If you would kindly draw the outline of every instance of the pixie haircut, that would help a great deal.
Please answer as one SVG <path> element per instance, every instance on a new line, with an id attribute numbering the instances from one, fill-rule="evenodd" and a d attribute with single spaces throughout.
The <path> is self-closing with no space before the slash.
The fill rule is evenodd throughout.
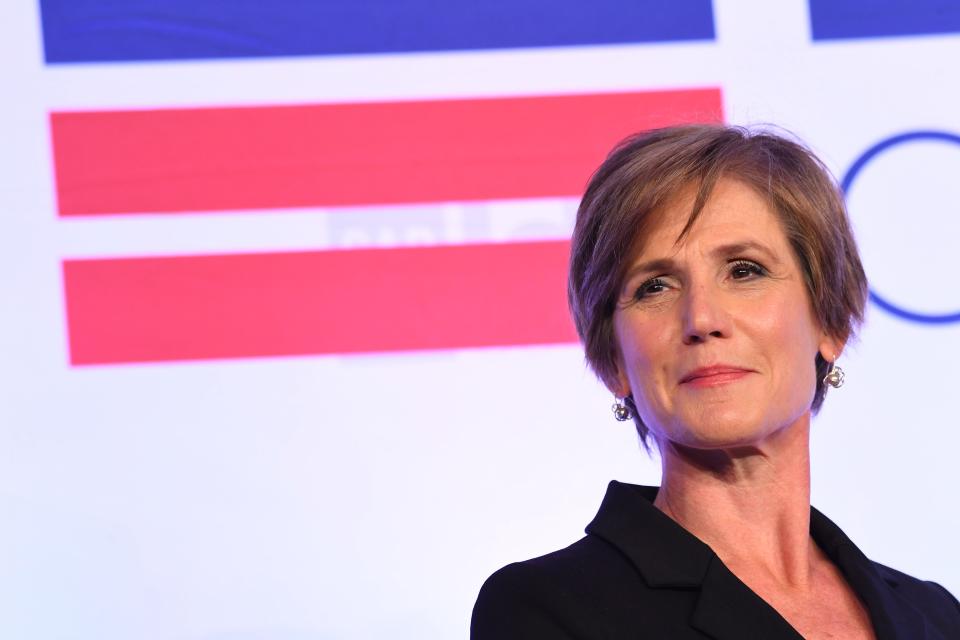
<path id="1" fill-rule="evenodd" d="M 719 178 L 735 179 L 755 189 L 778 217 L 802 271 L 812 308 L 822 328 L 832 337 L 847 341 L 862 321 L 867 294 L 867 283 L 846 213 L 843 197 L 828 169 L 806 146 L 775 133 L 721 125 L 684 125 L 653 130 L 631 136 L 616 146 L 593 175 L 579 207 L 572 242 L 568 284 L 569 306 L 590 367 L 609 388 L 616 384 L 619 360 L 613 317 L 625 272 L 643 244 L 654 214 L 681 194 L 695 188 L 696 197 L 678 241 L 682 239 L 696 221 Z M 816 414 L 825 398 L 826 386 L 823 380 L 831 365 L 818 353 L 813 361 L 817 382 L 811 409 Z M 642 444 L 647 447 L 648 428 L 640 417 L 631 395 L 624 399 L 631 412 Z"/>

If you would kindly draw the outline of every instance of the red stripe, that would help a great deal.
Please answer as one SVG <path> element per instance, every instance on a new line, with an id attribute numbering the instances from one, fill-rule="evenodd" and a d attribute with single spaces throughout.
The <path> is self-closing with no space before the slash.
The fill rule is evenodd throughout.
<path id="1" fill-rule="evenodd" d="M 422 202 L 580 195 L 590 175 L 614 143 L 632 132 L 680 122 L 721 120 L 721 90 L 711 89 L 588 95 L 356 104 L 52 113 L 51 120 L 59 211 L 62 216 Z"/>
<path id="2" fill-rule="evenodd" d="M 576 338 L 566 307 L 565 278 L 569 247 L 566 241 L 549 242 L 315 252 L 116 259 L 68 260 L 63 263 L 72 364 L 90 364 L 433 349 L 574 342 Z"/>

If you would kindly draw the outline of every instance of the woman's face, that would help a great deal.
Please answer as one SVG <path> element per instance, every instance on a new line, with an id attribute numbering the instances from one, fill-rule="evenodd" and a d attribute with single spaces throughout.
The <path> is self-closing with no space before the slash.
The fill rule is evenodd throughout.
<path id="1" fill-rule="evenodd" d="M 612 391 L 621 396 L 631 393 L 641 417 L 659 441 L 667 440 L 690 447 L 711 449 L 756 444 L 780 429 L 792 425 L 809 412 L 815 389 L 815 357 L 818 351 L 832 361 L 843 345 L 824 334 L 815 318 L 799 265 L 778 219 L 761 197 L 742 182 L 725 178 L 717 183 L 700 216 L 681 242 L 677 241 L 693 205 L 694 191 L 676 199 L 659 214 L 640 252 L 628 267 L 613 320 L 619 351 L 619 375 Z"/>

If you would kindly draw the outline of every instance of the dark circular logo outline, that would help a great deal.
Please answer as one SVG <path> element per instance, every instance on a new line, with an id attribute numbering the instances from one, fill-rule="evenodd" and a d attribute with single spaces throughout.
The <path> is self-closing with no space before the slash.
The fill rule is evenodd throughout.
<path id="1" fill-rule="evenodd" d="M 864 167 L 878 155 L 894 146 L 909 142 L 921 140 L 935 140 L 960 145 L 960 135 L 942 131 L 930 130 L 920 130 L 895 135 L 882 140 L 865 151 L 851 166 L 847 171 L 841 182 L 841 187 L 845 197 L 849 192 L 854 180 Z M 960 322 L 960 312 L 941 314 L 930 314 L 914 312 L 900 306 L 881 296 L 871 287 L 868 294 L 869 300 L 888 313 L 909 321 L 930 324 L 944 324 Z"/>

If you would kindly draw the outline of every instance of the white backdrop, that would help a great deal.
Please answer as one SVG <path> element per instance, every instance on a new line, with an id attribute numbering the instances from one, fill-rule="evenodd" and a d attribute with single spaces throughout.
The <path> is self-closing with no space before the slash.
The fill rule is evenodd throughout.
<path id="1" fill-rule="evenodd" d="M 0 111 L 0 586 L 0 636 L 7 638 L 176 638 L 188 639 L 465 638 L 474 597 L 486 576 L 507 562 L 539 555 L 575 541 L 595 512 L 609 479 L 657 484 L 660 464 L 639 450 L 632 427 L 612 420 L 609 396 L 585 368 L 575 345 L 70 367 L 60 264 L 64 258 L 310 249 L 422 239 L 427 224 L 440 243 L 568 237 L 576 199 L 361 208 L 346 221 L 329 210 L 57 219 L 47 113 L 73 109 L 384 100 L 461 96 L 543 95 L 720 86 L 727 122 L 780 124 L 809 142 L 840 178 L 869 147 L 899 132 L 930 130 L 958 133 L 960 35 L 812 42 L 806 1 L 713 0 L 717 41 L 541 49 L 176 63 L 44 66 L 38 8 L 29 2 L 0 4 Z M 933 324 L 904 320 L 871 304 L 861 339 L 842 355 L 848 383 L 828 397 L 813 434 L 813 501 L 873 559 L 960 592 L 958 487 L 960 424 L 955 412 L 960 354 L 960 322 Z M 959 145 L 921 141 L 893 147 L 865 166 L 850 189 L 851 212 L 873 290 L 913 312 L 960 312 Z"/>

